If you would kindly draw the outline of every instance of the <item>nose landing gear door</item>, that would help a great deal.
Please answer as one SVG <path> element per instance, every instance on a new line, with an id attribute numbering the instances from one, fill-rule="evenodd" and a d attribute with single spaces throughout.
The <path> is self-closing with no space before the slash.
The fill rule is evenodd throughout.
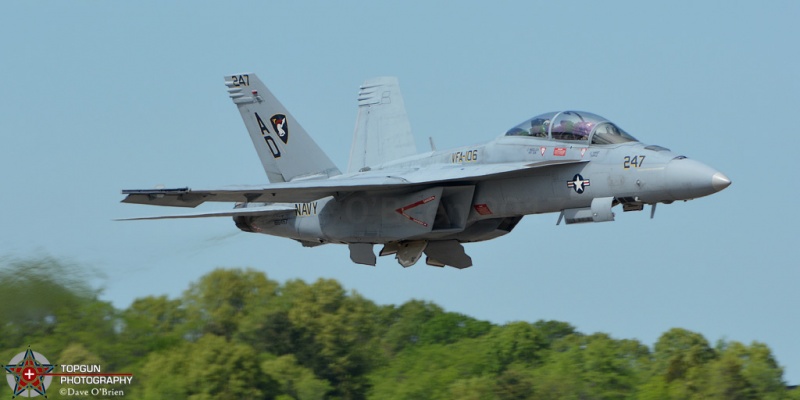
<path id="1" fill-rule="evenodd" d="M 563 219 L 567 225 L 568 224 L 578 223 L 614 221 L 614 214 L 612 210 L 614 198 L 612 197 L 607 197 L 603 198 L 595 198 L 593 199 L 590 207 L 586 208 L 563 209 L 557 223 L 558 226 Z"/>

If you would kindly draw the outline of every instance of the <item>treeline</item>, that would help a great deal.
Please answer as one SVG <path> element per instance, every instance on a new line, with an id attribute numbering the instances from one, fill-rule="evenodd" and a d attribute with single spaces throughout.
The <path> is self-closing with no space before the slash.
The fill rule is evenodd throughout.
<path id="1" fill-rule="evenodd" d="M 133 372 L 133 386 L 119 386 L 127 399 L 481 399 L 800 399 L 800 392 L 787 390 L 782 371 L 766 344 L 720 341 L 712 345 L 700 334 L 676 327 L 664 333 L 652 348 L 636 340 L 616 339 L 602 333 L 584 334 L 562 321 L 515 322 L 500 326 L 446 310 L 430 302 L 412 300 L 398 306 L 380 306 L 354 292 L 348 292 L 335 280 L 320 279 L 311 284 L 296 279 L 282 284 L 268 279 L 264 273 L 253 269 L 217 269 L 191 285 L 180 298 L 143 297 L 121 311 L 99 298 L 100 293 L 85 284 L 81 269 L 51 260 L 5 262 L 0 271 L 0 359 L 3 364 L 29 346 L 57 364 L 100 364 L 105 372 Z M 0 395 L 11 399 L 11 389 L 3 383 Z M 48 394 L 60 388 L 55 382 Z"/>

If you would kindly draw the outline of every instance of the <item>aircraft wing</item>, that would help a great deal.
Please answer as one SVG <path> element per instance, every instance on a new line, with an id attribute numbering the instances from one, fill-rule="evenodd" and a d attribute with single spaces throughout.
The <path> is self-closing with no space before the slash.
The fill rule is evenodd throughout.
<path id="1" fill-rule="evenodd" d="M 240 208 L 235 208 L 231 210 L 227 210 L 195 213 L 189 214 L 168 215 L 147 217 L 141 217 L 117 219 L 117 221 L 149 220 L 164 219 L 206 218 L 207 217 L 225 217 L 248 216 L 257 216 L 272 215 L 276 216 L 282 214 L 292 214 L 296 212 L 294 207 L 278 205 L 269 205 L 265 206 Z"/>
<path id="2" fill-rule="evenodd" d="M 383 188 L 387 188 L 403 184 L 409 184 L 404 180 L 390 177 L 374 178 L 363 178 L 315 180 L 274 184 L 259 186 L 233 186 L 222 189 L 200 190 L 193 190 L 188 188 L 166 189 L 122 190 L 122 194 L 128 195 L 121 202 L 128 203 L 184 207 L 194 207 L 205 202 L 277 202 L 281 203 L 308 202 L 332 195 Z"/>
<path id="3" fill-rule="evenodd" d="M 212 190 L 193 190 L 188 188 L 166 189 L 123 190 L 122 194 L 128 195 L 121 202 L 128 203 L 184 207 L 194 207 L 205 202 L 254 202 L 285 203 L 308 202 L 329 196 L 337 196 L 360 191 L 387 191 L 450 182 L 473 182 L 490 179 L 507 178 L 529 174 L 536 170 L 560 165 L 586 163 L 588 160 L 552 160 L 554 161 L 505 163 L 468 166 L 461 164 L 448 164 L 435 169 L 431 167 L 368 171 L 352 175 L 342 175 L 322 180 L 304 180 L 279 183 L 260 186 L 246 186 Z"/>

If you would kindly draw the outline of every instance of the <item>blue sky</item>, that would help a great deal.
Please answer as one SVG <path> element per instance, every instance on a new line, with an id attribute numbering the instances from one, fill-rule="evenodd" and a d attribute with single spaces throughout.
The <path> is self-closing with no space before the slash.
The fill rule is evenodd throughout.
<path id="1" fill-rule="evenodd" d="M 179 296 L 189 284 L 216 267 L 254 267 L 276 280 L 331 278 L 381 304 L 400 303 L 413 298 L 431 300 L 451 310 L 499 323 L 517 320 L 553 319 L 570 322 L 583 332 L 600 331 L 650 344 L 672 326 L 702 332 L 712 343 L 719 339 L 767 342 L 793 384 L 800 383 L 800 347 L 798 233 L 798 136 L 800 3 L 793 1 L 753 2 L 499 2 L 406 2 L 399 4 L 352 2 L 26 2 L 5 2 L 0 9 L 0 183 L 0 257 L 23 258 L 47 255 L 92 267 L 105 299 L 126 308 L 133 299 L 150 295 Z M 404 270 L 392 258 L 381 258 L 376 269 L 352 264 L 343 245 L 306 249 L 292 241 L 237 231 L 230 219 L 118 222 L 111 219 L 174 211 L 120 203 L 122 188 L 181 187 L 207 188 L 235 184 L 259 184 L 267 181 L 236 109 L 226 94 L 223 75 L 255 71 L 339 166 L 345 169 L 356 115 L 356 92 L 363 79 L 384 75 L 398 76 L 419 149 L 427 149 L 430 135 L 439 149 L 489 140 L 532 115 L 566 108 L 590 111 L 610 119 L 645 143 L 661 145 L 717 168 L 732 178 L 733 186 L 711 197 L 659 207 L 654 221 L 647 212 L 618 214 L 615 223 L 555 227 L 557 215 L 528 216 L 507 237 L 466 246 L 476 266 L 462 271 L 418 265 Z"/>

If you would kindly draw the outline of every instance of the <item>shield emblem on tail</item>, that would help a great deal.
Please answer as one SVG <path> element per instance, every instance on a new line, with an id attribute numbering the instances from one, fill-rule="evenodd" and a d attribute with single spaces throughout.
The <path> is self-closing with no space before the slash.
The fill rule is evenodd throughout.
<path id="1" fill-rule="evenodd" d="M 289 133 L 288 122 L 286 116 L 282 114 L 274 114 L 270 119 L 272 125 L 280 140 L 285 144 L 288 142 Z"/>

